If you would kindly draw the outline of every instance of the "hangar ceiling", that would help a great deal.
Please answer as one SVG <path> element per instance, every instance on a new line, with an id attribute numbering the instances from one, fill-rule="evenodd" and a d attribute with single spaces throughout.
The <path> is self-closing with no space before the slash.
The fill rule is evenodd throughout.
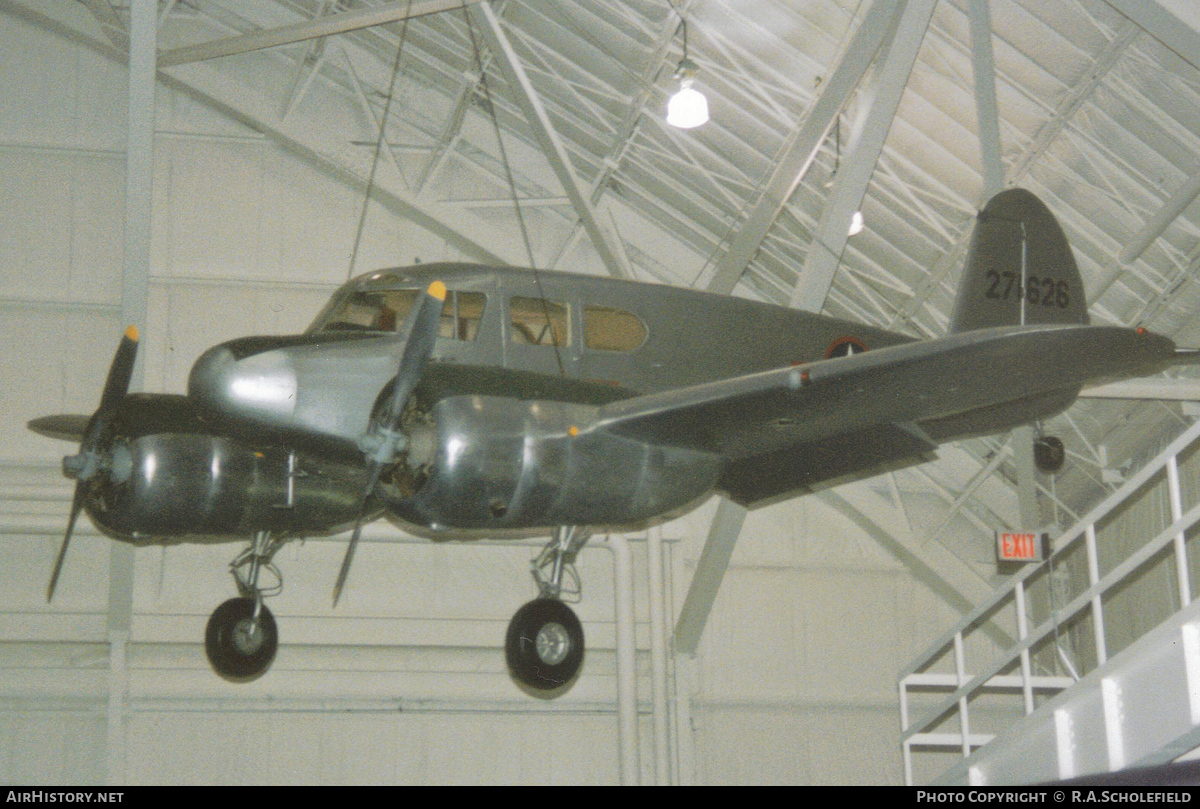
<path id="1" fill-rule="evenodd" d="M 579 2 L 444 0 L 164 0 L 159 3 L 159 78 L 284 145 L 316 167 L 364 189 L 370 176 L 375 199 L 444 241 L 446 256 L 615 275 L 748 296 L 887 327 L 919 338 L 944 333 L 975 211 L 990 189 L 1017 184 L 1038 193 L 1060 218 L 1077 253 L 1094 322 L 1146 327 L 1200 347 L 1200 207 L 1200 16 L 1187 0 L 594 0 Z M 1178 434 L 1187 421 L 1177 403 L 1088 398 L 1045 426 L 1067 443 L 1069 465 L 1057 477 L 1039 477 L 1043 515 L 1066 525 L 1111 489 L 1125 468 Z M 1018 520 L 1012 452 L 1002 435 L 946 448 L 938 460 L 877 483 L 903 520 L 903 498 L 930 491 L 945 515 L 938 532 L 957 516 L 984 532 Z M 128 7 L 122 0 L 82 0 L 76 5 L 5 0 L 2 8 L 120 60 L 127 49 Z M 684 18 L 688 57 L 698 65 L 696 86 L 708 96 L 712 120 L 687 132 L 665 123 L 665 107 L 684 48 Z M 867 229 L 847 239 L 848 217 L 859 209 Z M 532 238 L 520 240 L 520 216 Z"/>

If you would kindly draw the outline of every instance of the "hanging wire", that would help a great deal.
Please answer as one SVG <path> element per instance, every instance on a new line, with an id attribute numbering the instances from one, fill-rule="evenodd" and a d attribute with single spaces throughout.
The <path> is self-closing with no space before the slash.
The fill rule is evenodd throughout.
<path id="1" fill-rule="evenodd" d="M 347 273 L 347 281 L 352 277 L 364 229 L 369 202 L 373 191 L 376 172 L 386 134 L 386 130 L 392 101 L 401 63 L 412 0 L 408 0 L 405 17 L 402 23 L 398 46 L 393 66 L 378 136 L 369 173 L 359 220 Z"/>
<path id="2" fill-rule="evenodd" d="M 499 149 L 506 178 L 512 198 L 529 264 L 533 272 L 544 319 L 548 329 L 558 369 L 560 376 L 566 376 L 558 335 L 553 326 L 549 311 L 549 305 L 543 290 L 540 275 L 534 255 L 516 185 L 499 124 L 495 105 L 493 101 L 487 76 L 483 66 L 476 34 L 464 1 L 461 7 L 471 43 L 476 71 L 480 77 L 479 82 L 484 94 L 485 103 L 488 110 Z"/>
<path id="3" fill-rule="evenodd" d="M 723 235 L 717 240 L 704 263 L 688 285 L 694 289 L 710 268 L 719 261 L 719 256 L 728 251 L 728 247 L 741 231 L 749 212 L 762 197 L 762 185 L 757 194 L 747 199 L 734 216 L 729 217 L 730 221 Z M 833 57 L 829 63 L 831 71 L 840 64 L 856 28 L 853 24 L 862 9 L 863 0 L 858 0 L 853 12 L 849 16 L 851 23 L 844 32 Z M 814 239 L 815 244 L 837 258 L 839 268 L 847 247 L 836 253 L 830 246 L 818 242 Z M 666 0 L 673 11 L 683 19 L 683 15 L 679 11 L 674 0 Z M 840 139 L 840 114 L 838 119 Z M 822 77 L 817 77 L 819 86 Z"/>

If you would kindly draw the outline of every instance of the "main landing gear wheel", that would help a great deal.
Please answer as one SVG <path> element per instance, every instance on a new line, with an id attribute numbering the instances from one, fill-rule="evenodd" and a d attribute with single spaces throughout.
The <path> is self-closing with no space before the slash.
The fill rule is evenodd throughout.
<path id="1" fill-rule="evenodd" d="M 255 619 L 255 598 L 234 598 L 223 603 L 214 611 L 207 624 L 205 639 L 206 652 L 213 669 L 222 677 L 233 682 L 244 683 L 258 678 L 268 669 L 274 659 L 278 646 L 278 634 L 275 620 L 269 609 L 264 604 Z"/>
<path id="2" fill-rule="evenodd" d="M 582 625 L 573 611 L 564 603 L 552 598 L 540 598 L 526 604 L 517 611 L 509 625 L 506 640 L 506 656 L 509 669 L 515 679 L 522 684 L 540 692 L 549 692 L 564 688 L 574 680 L 582 665 L 585 645 Z"/>

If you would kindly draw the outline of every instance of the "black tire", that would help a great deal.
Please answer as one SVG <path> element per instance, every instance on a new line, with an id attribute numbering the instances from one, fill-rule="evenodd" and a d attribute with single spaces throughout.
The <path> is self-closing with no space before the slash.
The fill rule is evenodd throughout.
<path id="1" fill-rule="evenodd" d="M 278 646 L 278 634 L 275 619 L 267 607 L 263 605 L 256 628 L 253 619 L 255 604 L 254 598 L 234 598 L 223 603 L 211 615 L 206 627 L 205 642 L 207 656 L 212 667 L 221 677 L 232 682 L 243 683 L 252 681 L 263 675 L 274 660 Z"/>
<path id="2" fill-rule="evenodd" d="M 585 647 L 582 625 L 576 615 L 567 605 L 555 599 L 542 598 L 527 603 L 517 611 L 509 625 L 506 638 L 506 659 L 511 674 L 520 683 L 539 692 L 554 691 L 568 687 L 577 675 L 583 662 Z"/>
<path id="3" fill-rule="evenodd" d="M 1065 448 L 1062 440 L 1054 436 L 1042 436 L 1035 440 L 1033 448 L 1036 467 L 1044 473 L 1056 473 L 1063 467 L 1065 460 Z"/>

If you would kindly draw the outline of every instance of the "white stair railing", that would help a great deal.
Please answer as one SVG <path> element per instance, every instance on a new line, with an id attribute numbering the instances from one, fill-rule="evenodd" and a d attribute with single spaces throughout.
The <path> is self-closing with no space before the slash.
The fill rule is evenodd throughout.
<path id="1" fill-rule="evenodd" d="M 979 726 L 1028 716 L 1057 693 L 1109 662 L 1110 635 L 1104 614 L 1104 597 L 1169 554 L 1174 563 L 1175 608 L 1186 608 L 1192 600 L 1187 549 L 1187 533 L 1200 519 L 1200 504 L 1185 510 L 1179 475 L 1180 458 L 1200 437 L 1198 421 L 1086 516 L 1056 539 L 1049 560 L 1013 576 L 992 598 L 972 611 L 900 673 L 899 684 L 905 784 L 914 784 L 914 753 L 952 754 L 965 760 L 994 739 L 997 732 L 981 732 Z M 1171 523 L 1102 574 L 1097 548 L 1097 524 L 1127 503 L 1136 503 L 1149 496 L 1161 497 L 1165 488 Z M 1086 566 L 1087 585 L 1064 605 L 1057 605 L 1055 569 L 1079 571 L 1081 560 Z M 1086 647 L 1090 660 L 1072 662 L 1061 644 L 1063 632 Z M 1072 765 L 1060 763 L 1050 777 L 1079 774 Z M 1046 618 L 1030 627 L 1031 602 Z M 912 721 L 913 701 L 925 700 L 918 721 Z M 968 665 L 968 653 L 984 659 L 976 665 Z M 1058 674 L 1061 659 L 1070 677 Z M 1018 693 L 1019 706 L 1005 704 Z M 1092 633 L 1079 634 L 1090 622 Z M 1039 669 L 1052 673 L 1035 674 L 1035 658 Z M 1031 588 L 1037 588 L 1038 596 L 1031 599 Z M 972 726 L 973 702 L 977 721 Z M 969 772 L 960 764 L 957 771 Z"/>

